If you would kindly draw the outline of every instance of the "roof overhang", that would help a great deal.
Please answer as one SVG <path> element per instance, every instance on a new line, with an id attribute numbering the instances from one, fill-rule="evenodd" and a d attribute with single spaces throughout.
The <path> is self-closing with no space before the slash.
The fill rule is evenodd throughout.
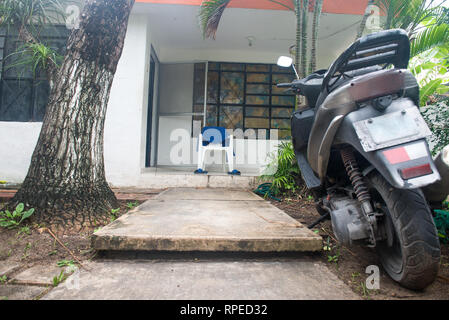
<path id="1" fill-rule="evenodd" d="M 360 15 L 364 14 L 366 8 L 369 0 L 324 0 L 323 5 L 323 13 L 344 14 Z M 232 0 L 227 7 L 234 8 L 257 9 L 268 10 L 289 10 L 283 6 L 267 0 Z M 202 0 L 136 0 L 136 2 L 145 3 L 169 4 L 180 5 L 187 5 L 198 6 L 202 4 Z M 292 0 L 281 0 L 278 2 L 284 3 L 291 6 Z"/>
<path id="2" fill-rule="evenodd" d="M 198 6 L 199 0 L 138 0 L 133 10 L 133 15 L 146 16 L 151 34 L 151 41 L 157 50 L 160 62 L 167 63 L 201 61 L 251 62 L 258 63 L 275 63 L 279 55 L 288 55 L 290 46 L 295 44 L 296 17 L 291 11 L 283 10 L 265 10 L 234 7 L 241 0 L 235 0 L 234 5 L 225 11 L 221 20 L 215 40 L 203 39 L 199 25 L 198 16 Z M 318 38 L 318 67 L 325 68 L 355 40 L 358 28 L 362 19 L 362 15 L 329 13 L 323 12 L 321 20 Z M 365 0 L 345 0 L 344 2 L 359 3 L 365 3 Z M 256 0 L 260 3 L 270 1 L 264 0 Z M 313 22 L 310 14 L 309 24 Z M 183 5 L 178 4 L 183 1 Z"/>

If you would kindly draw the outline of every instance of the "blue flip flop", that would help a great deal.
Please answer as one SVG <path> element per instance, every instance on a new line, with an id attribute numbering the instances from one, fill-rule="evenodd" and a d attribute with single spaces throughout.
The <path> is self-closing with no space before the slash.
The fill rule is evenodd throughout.
<path id="1" fill-rule="evenodd" d="M 241 175 L 241 172 L 235 169 L 232 171 L 227 173 L 230 175 Z"/>

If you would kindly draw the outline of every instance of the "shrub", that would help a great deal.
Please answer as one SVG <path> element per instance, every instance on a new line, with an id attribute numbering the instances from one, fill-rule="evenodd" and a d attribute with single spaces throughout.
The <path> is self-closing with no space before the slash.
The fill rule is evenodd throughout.
<path id="1" fill-rule="evenodd" d="M 276 195 L 288 192 L 288 191 L 295 192 L 301 186 L 297 183 L 301 180 L 300 171 L 296 159 L 292 143 L 289 141 L 287 142 L 282 142 L 275 153 L 270 155 L 271 160 L 265 170 L 264 174 L 261 175 L 260 179 L 269 181 L 272 183 L 271 188 L 271 192 Z"/>
<path id="2" fill-rule="evenodd" d="M 449 98 L 444 101 L 437 102 L 433 105 L 426 108 L 422 111 L 422 114 L 432 132 L 432 136 L 428 139 L 432 147 L 432 154 L 435 155 L 439 153 L 445 146 L 449 144 Z"/>

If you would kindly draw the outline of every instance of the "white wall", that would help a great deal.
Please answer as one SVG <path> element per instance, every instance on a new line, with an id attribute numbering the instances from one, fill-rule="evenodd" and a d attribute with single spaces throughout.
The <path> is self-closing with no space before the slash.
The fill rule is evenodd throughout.
<path id="1" fill-rule="evenodd" d="M 0 122 L 0 180 L 4 180 L 13 183 L 21 183 L 25 177 L 29 167 L 31 159 L 39 134 L 41 127 L 41 123 L 21 122 Z"/>
<path id="2" fill-rule="evenodd" d="M 105 143 L 104 150 L 106 177 L 112 185 L 120 186 L 135 185 L 137 181 L 145 162 L 146 122 L 148 98 L 149 59 L 152 41 L 156 52 L 158 52 L 157 44 L 153 40 L 149 30 L 148 19 L 145 15 L 132 15 L 130 19 L 122 57 L 119 63 L 112 88 L 106 117 L 105 130 Z M 26 175 L 41 127 L 41 123 L 25 122 L 0 122 L 0 180 L 5 180 L 12 183 L 21 183 Z"/>
<path id="3" fill-rule="evenodd" d="M 104 149 L 106 177 L 109 183 L 116 186 L 131 186 L 135 184 L 145 164 L 146 140 L 146 128 L 148 101 L 149 65 L 152 39 L 148 25 L 148 18 L 143 15 L 132 15 L 130 19 L 122 57 L 118 66 L 111 92 L 105 124 L 105 145 Z"/>

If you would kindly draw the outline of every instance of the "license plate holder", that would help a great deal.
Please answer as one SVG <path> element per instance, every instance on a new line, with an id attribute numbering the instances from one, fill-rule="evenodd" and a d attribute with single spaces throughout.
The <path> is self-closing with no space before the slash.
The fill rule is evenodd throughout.
<path id="1" fill-rule="evenodd" d="M 365 152 L 373 151 L 404 143 L 424 138 L 432 134 L 417 108 L 409 108 L 403 110 L 364 120 L 358 121 L 353 124 L 357 135 Z"/>

